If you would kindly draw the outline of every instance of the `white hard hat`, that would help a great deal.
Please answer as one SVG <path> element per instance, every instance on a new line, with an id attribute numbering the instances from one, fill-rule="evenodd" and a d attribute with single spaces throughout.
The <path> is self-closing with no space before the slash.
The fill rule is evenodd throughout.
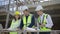
<path id="1" fill-rule="evenodd" d="M 28 11 L 28 7 L 27 6 L 23 6 L 22 9 L 23 11 L 27 9 Z"/>
<path id="2" fill-rule="evenodd" d="M 40 5 L 36 7 L 35 11 L 43 10 L 43 7 Z"/>

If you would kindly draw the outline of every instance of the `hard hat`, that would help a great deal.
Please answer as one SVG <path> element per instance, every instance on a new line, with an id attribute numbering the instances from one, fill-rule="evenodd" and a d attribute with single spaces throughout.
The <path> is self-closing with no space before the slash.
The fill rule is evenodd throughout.
<path id="1" fill-rule="evenodd" d="M 43 7 L 40 5 L 36 7 L 35 11 L 43 10 Z"/>
<path id="2" fill-rule="evenodd" d="M 28 7 L 27 6 L 23 6 L 22 9 L 23 11 L 27 9 L 28 11 Z"/>
<path id="3" fill-rule="evenodd" d="M 20 15 L 20 12 L 19 11 L 15 11 L 14 15 Z"/>

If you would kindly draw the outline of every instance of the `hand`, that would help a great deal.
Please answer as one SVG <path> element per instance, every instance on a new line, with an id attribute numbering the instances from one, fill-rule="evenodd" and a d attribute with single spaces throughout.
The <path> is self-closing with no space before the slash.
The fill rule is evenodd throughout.
<path id="1" fill-rule="evenodd" d="M 17 30 L 21 30 L 23 29 L 17 28 L 15 29 Z"/>
<path id="2" fill-rule="evenodd" d="M 40 27 L 44 27 L 45 25 L 46 24 L 41 24 Z"/>
<path id="3" fill-rule="evenodd" d="M 37 27 L 34 28 L 37 30 Z"/>

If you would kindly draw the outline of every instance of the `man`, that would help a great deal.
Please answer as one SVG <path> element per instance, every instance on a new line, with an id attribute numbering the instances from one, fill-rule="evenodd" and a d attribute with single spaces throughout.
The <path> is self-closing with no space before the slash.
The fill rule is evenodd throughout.
<path id="1" fill-rule="evenodd" d="M 38 18 L 38 22 L 40 26 L 40 31 L 43 31 L 41 32 L 39 33 L 41 34 L 50 34 L 49 30 L 50 32 L 53 25 L 53 23 L 50 15 L 43 13 L 43 8 L 40 4 L 39 6 L 37 6 L 35 10 L 37 13 L 39 17 Z M 44 31 L 48 31 L 49 32 L 44 32 Z"/>
<path id="2" fill-rule="evenodd" d="M 28 26 L 28 28 L 32 28 L 35 23 L 35 20 L 34 15 L 30 14 L 29 9 L 27 6 L 23 6 L 22 9 L 24 14 L 23 14 L 20 26 L 20 29 L 26 29 Z"/>

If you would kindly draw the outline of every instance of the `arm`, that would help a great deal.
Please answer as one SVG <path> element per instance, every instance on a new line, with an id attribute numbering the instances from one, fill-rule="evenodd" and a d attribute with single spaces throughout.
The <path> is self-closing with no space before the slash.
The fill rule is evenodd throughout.
<path id="1" fill-rule="evenodd" d="M 51 28 L 52 28 L 53 24 L 52 20 L 50 15 L 48 15 L 46 20 L 47 22 L 46 27 Z"/>
<path id="2" fill-rule="evenodd" d="M 35 18 L 36 17 L 32 16 L 32 20 L 30 25 L 27 27 L 31 27 L 30 28 L 34 25 L 35 25 Z"/>
<path id="3" fill-rule="evenodd" d="M 11 21 L 11 24 L 9 28 L 7 29 L 12 29 L 12 27 L 14 19 Z"/>

